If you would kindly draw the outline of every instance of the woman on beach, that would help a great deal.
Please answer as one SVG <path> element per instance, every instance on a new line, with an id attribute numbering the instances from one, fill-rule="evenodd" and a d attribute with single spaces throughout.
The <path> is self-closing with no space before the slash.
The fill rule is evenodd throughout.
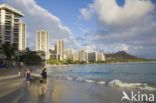
<path id="1" fill-rule="evenodd" d="M 41 88 L 42 92 L 45 92 L 47 89 L 46 85 L 47 81 L 47 68 L 44 68 L 44 69 L 41 74 L 40 81 L 41 84 L 42 82 L 42 87 Z"/>
<path id="2" fill-rule="evenodd" d="M 26 78 L 27 86 L 29 87 L 30 86 L 31 74 L 30 70 L 28 69 L 26 72 Z"/>

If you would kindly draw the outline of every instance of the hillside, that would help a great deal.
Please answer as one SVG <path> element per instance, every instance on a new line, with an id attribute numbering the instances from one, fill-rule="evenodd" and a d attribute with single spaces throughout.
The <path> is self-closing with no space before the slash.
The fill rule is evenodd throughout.
<path id="1" fill-rule="evenodd" d="M 106 60 L 122 60 L 135 59 L 141 59 L 143 58 L 139 58 L 135 56 L 129 54 L 124 51 L 119 51 L 119 52 L 111 54 L 105 54 Z"/>

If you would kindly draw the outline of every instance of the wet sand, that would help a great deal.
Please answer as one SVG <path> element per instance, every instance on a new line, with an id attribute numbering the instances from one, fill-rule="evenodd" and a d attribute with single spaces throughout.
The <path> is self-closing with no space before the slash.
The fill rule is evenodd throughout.
<path id="1" fill-rule="evenodd" d="M 25 79 L 17 74 L 19 72 L 15 71 L 13 71 L 4 75 L 0 76 L 0 103 L 121 103 L 122 91 L 123 90 L 113 88 L 106 86 L 101 85 L 97 85 L 93 83 L 86 83 L 74 81 L 67 80 L 63 80 L 58 78 L 55 78 L 55 76 L 48 78 L 48 82 L 47 84 L 48 90 L 44 93 L 41 92 L 41 85 L 38 78 L 34 79 L 30 86 L 31 87 L 27 87 L 25 83 Z M 131 103 L 127 101 L 123 103 Z"/>
<path id="2" fill-rule="evenodd" d="M 0 76 L 0 103 L 118 103 L 121 101 L 116 101 L 118 96 L 119 92 L 114 92 L 111 88 L 95 85 L 88 83 L 83 83 L 72 81 L 63 80 L 53 77 L 54 78 L 49 78 L 48 81 L 47 85 L 48 89 L 45 93 L 42 93 L 40 87 L 41 89 L 41 84 L 40 84 L 38 79 L 37 79 L 32 82 L 30 87 L 27 87 L 25 83 L 25 79 L 17 74 L 17 71 L 13 71 L 11 72 L 6 74 L 2 76 Z M 112 98 L 113 96 L 114 100 L 108 98 Z"/>

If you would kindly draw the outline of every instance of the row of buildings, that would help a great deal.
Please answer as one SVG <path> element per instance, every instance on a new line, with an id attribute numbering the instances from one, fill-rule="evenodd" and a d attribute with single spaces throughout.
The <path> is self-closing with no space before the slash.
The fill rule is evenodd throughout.
<path id="1" fill-rule="evenodd" d="M 57 40 L 54 47 L 56 49 L 52 50 L 49 50 L 49 33 L 47 31 L 41 30 L 39 31 L 37 31 L 36 36 L 36 51 L 43 51 L 45 52 L 45 56 L 47 60 L 48 59 L 50 58 L 56 60 L 66 60 L 79 61 L 94 62 L 101 61 L 105 61 L 105 55 L 103 53 L 95 52 L 88 53 L 87 51 L 83 50 L 79 50 L 77 54 L 75 54 L 72 48 L 64 49 L 64 41 L 62 40 Z"/>
<path id="2" fill-rule="evenodd" d="M 5 4 L 1 4 L 3 5 L 0 5 L 0 43 L 4 44 L 5 43 L 10 43 L 10 44 L 15 46 L 18 51 L 25 51 L 26 49 L 26 24 L 20 21 L 19 19 L 25 15 L 20 11 L 16 9 Z M 95 52 L 91 53 L 88 53 L 84 50 L 79 50 L 77 54 L 74 54 L 73 50 L 72 49 L 68 49 L 64 50 L 64 41 L 62 40 L 57 40 L 54 47 L 55 48 L 54 50 L 50 50 L 49 47 L 49 34 L 48 32 L 43 30 L 40 30 L 36 32 L 36 51 L 38 52 L 42 51 L 45 55 L 45 59 L 50 59 L 63 60 L 82 61 L 89 61 L 93 62 L 100 61 L 104 61 L 105 59 L 105 57 L 103 53 L 99 53 Z M 40 53 L 39 54 L 40 56 Z"/>

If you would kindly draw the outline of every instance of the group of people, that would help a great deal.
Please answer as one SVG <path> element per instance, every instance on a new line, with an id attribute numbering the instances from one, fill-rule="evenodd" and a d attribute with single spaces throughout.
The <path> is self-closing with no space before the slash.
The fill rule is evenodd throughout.
<path id="1" fill-rule="evenodd" d="M 40 76 L 41 89 L 43 93 L 44 92 L 47 90 L 47 85 L 46 87 L 47 81 L 47 68 L 44 68 L 42 71 L 41 75 Z M 26 76 L 26 81 L 28 88 L 30 85 L 31 78 L 32 74 L 32 71 L 29 69 L 27 69 L 26 74 L 25 78 Z"/>

